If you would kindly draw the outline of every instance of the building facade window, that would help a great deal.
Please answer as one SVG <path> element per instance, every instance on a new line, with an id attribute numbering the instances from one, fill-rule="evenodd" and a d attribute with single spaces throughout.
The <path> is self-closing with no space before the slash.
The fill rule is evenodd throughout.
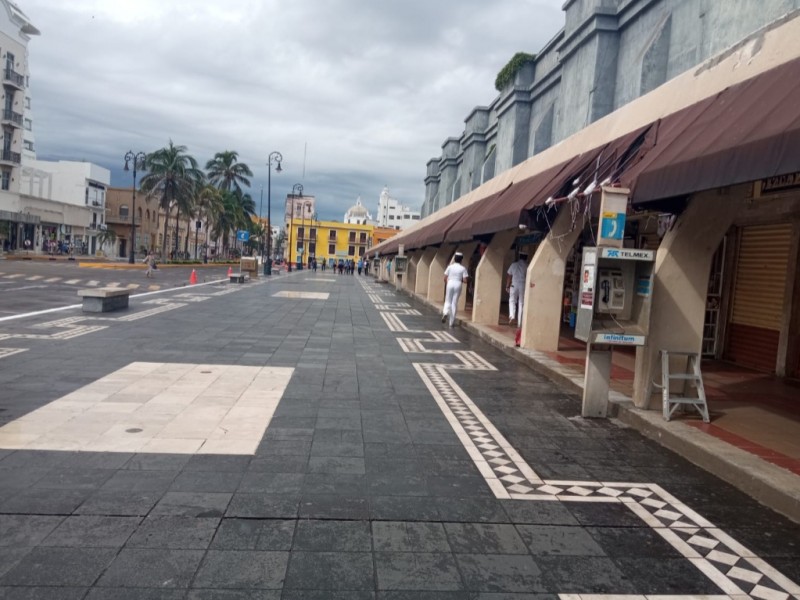
<path id="1" fill-rule="evenodd" d="M 315 256 L 316 252 L 316 244 L 312 242 L 310 242 L 309 245 L 309 255 L 311 256 Z"/>
<path id="2" fill-rule="evenodd" d="M 355 246 L 352 246 L 352 245 L 348 247 L 348 256 L 355 256 Z"/>
<path id="3" fill-rule="evenodd" d="M 304 227 L 300 227 L 297 229 L 297 233 L 298 239 L 302 240 L 305 236 L 305 232 Z"/>
<path id="4" fill-rule="evenodd" d="M 365 244 L 367 240 L 367 236 L 366 232 L 361 232 L 359 236 L 359 243 L 364 244 Z"/>
<path id="5" fill-rule="evenodd" d="M 354 231 L 350 231 L 349 234 L 349 241 L 350 243 L 354 243 L 356 240 L 356 232 Z"/>
<path id="6" fill-rule="evenodd" d="M 25 118 L 24 121 L 24 128 L 29 131 L 32 130 L 32 123 L 31 119 Z"/>
<path id="7" fill-rule="evenodd" d="M 329 244 L 328 249 L 328 254 L 331 255 L 335 255 L 336 253 L 336 249 L 335 244 Z"/>
<path id="8" fill-rule="evenodd" d="M 309 234 L 311 240 L 315 240 L 316 238 L 316 228 L 310 228 Z"/>
<path id="9" fill-rule="evenodd" d="M 6 170 L 3 170 L 0 176 L 0 187 L 6 191 L 10 189 L 10 171 Z"/>
<path id="10" fill-rule="evenodd" d="M 336 230 L 331 230 L 329 233 L 329 240 L 335 242 L 337 238 L 336 234 L 337 234 Z"/>
<path id="11" fill-rule="evenodd" d="M 125 218 L 129 216 L 129 207 L 126 205 L 121 205 L 119 208 L 119 216 Z"/>
<path id="12" fill-rule="evenodd" d="M 365 249 L 363 246 L 358 248 L 358 255 L 359 257 L 363 257 L 365 253 Z"/>

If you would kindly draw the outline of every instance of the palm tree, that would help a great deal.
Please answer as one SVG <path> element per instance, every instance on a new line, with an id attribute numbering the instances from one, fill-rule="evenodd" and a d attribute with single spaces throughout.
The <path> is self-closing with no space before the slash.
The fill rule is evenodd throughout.
<path id="1" fill-rule="evenodd" d="M 195 158 L 186 153 L 187 147 L 182 145 L 175 146 L 170 139 L 169 145 L 146 156 L 145 163 L 148 173 L 141 180 L 141 190 L 149 196 L 160 196 L 160 206 L 165 212 L 164 234 L 162 244 L 162 255 L 166 254 L 167 235 L 170 216 L 173 209 L 177 207 L 176 232 L 176 251 L 177 249 L 177 225 L 182 211 L 188 212 L 197 187 L 203 180 L 204 176 Z"/>
<path id="2" fill-rule="evenodd" d="M 242 185 L 250 188 L 250 180 L 247 178 L 253 176 L 251 169 L 244 163 L 238 162 L 238 153 L 235 151 L 223 151 L 215 154 L 214 158 L 208 161 L 205 167 L 209 181 L 223 191 L 231 191 L 242 194 Z"/>
<path id="3" fill-rule="evenodd" d="M 111 229 L 105 229 L 100 232 L 97 236 L 97 242 L 100 249 L 103 249 L 105 245 L 109 244 L 109 245 L 113 246 L 117 239 L 117 235 L 115 231 Z"/>
<path id="4" fill-rule="evenodd" d="M 199 190 L 195 198 L 194 206 L 194 217 L 201 221 L 205 221 L 206 233 L 206 245 L 210 240 L 210 233 L 212 218 L 222 211 L 222 203 L 221 192 L 215 187 L 209 183 L 205 183 Z"/>

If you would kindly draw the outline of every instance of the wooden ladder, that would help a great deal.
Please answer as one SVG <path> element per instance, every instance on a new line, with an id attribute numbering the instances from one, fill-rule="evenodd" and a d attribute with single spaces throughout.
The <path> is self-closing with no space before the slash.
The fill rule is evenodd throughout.
<path id="1" fill-rule="evenodd" d="M 666 350 L 661 350 L 662 382 L 662 407 L 664 420 L 669 421 L 679 407 L 690 406 L 694 407 L 700 414 L 705 423 L 710 422 L 705 392 L 700 367 L 700 358 L 698 353 L 684 352 L 674 352 Z M 670 382 L 677 380 L 684 381 L 684 395 L 686 384 L 695 388 L 697 393 L 697 397 L 690 397 L 682 395 L 670 396 Z M 685 373 L 670 374 L 670 355 L 687 357 Z"/>

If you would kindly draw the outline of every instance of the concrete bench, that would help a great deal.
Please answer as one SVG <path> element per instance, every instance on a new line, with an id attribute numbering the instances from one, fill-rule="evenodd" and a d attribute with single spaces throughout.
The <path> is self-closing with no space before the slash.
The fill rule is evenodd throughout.
<path id="1" fill-rule="evenodd" d="M 79 290 L 78 294 L 82 299 L 82 311 L 95 313 L 108 312 L 120 309 L 128 308 L 131 290 L 126 288 L 107 288 L 96 288 Z"/>
<path id="2" fill-rule="evenodd" d="M 230 283 L 245 283 L 246 279 L 246 275 L 243 273 L 233 273 L 229 276 L 230 280 Z"/>

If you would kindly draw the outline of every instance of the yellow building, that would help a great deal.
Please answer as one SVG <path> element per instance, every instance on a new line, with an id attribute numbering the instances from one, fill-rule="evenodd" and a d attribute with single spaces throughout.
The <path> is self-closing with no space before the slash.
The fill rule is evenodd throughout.
<path id="1" fill-rule="evenodd" d="M 286 248 L 291 251 L 290 261 L 296 266 L 298 259 L 306 266 L 311 258 L 316 258 L 319 264 L 324 260 L 328 262 L 351 259 L 355 261 L 367 255 L 368 250 L 372 245 L 373 225 L 350 224 L 334 221 L 320 221 L 307 219 L 303 222 L 295 221 L 287 226 Z M 287 258 L 285 249 L 283 258 Z"/>

